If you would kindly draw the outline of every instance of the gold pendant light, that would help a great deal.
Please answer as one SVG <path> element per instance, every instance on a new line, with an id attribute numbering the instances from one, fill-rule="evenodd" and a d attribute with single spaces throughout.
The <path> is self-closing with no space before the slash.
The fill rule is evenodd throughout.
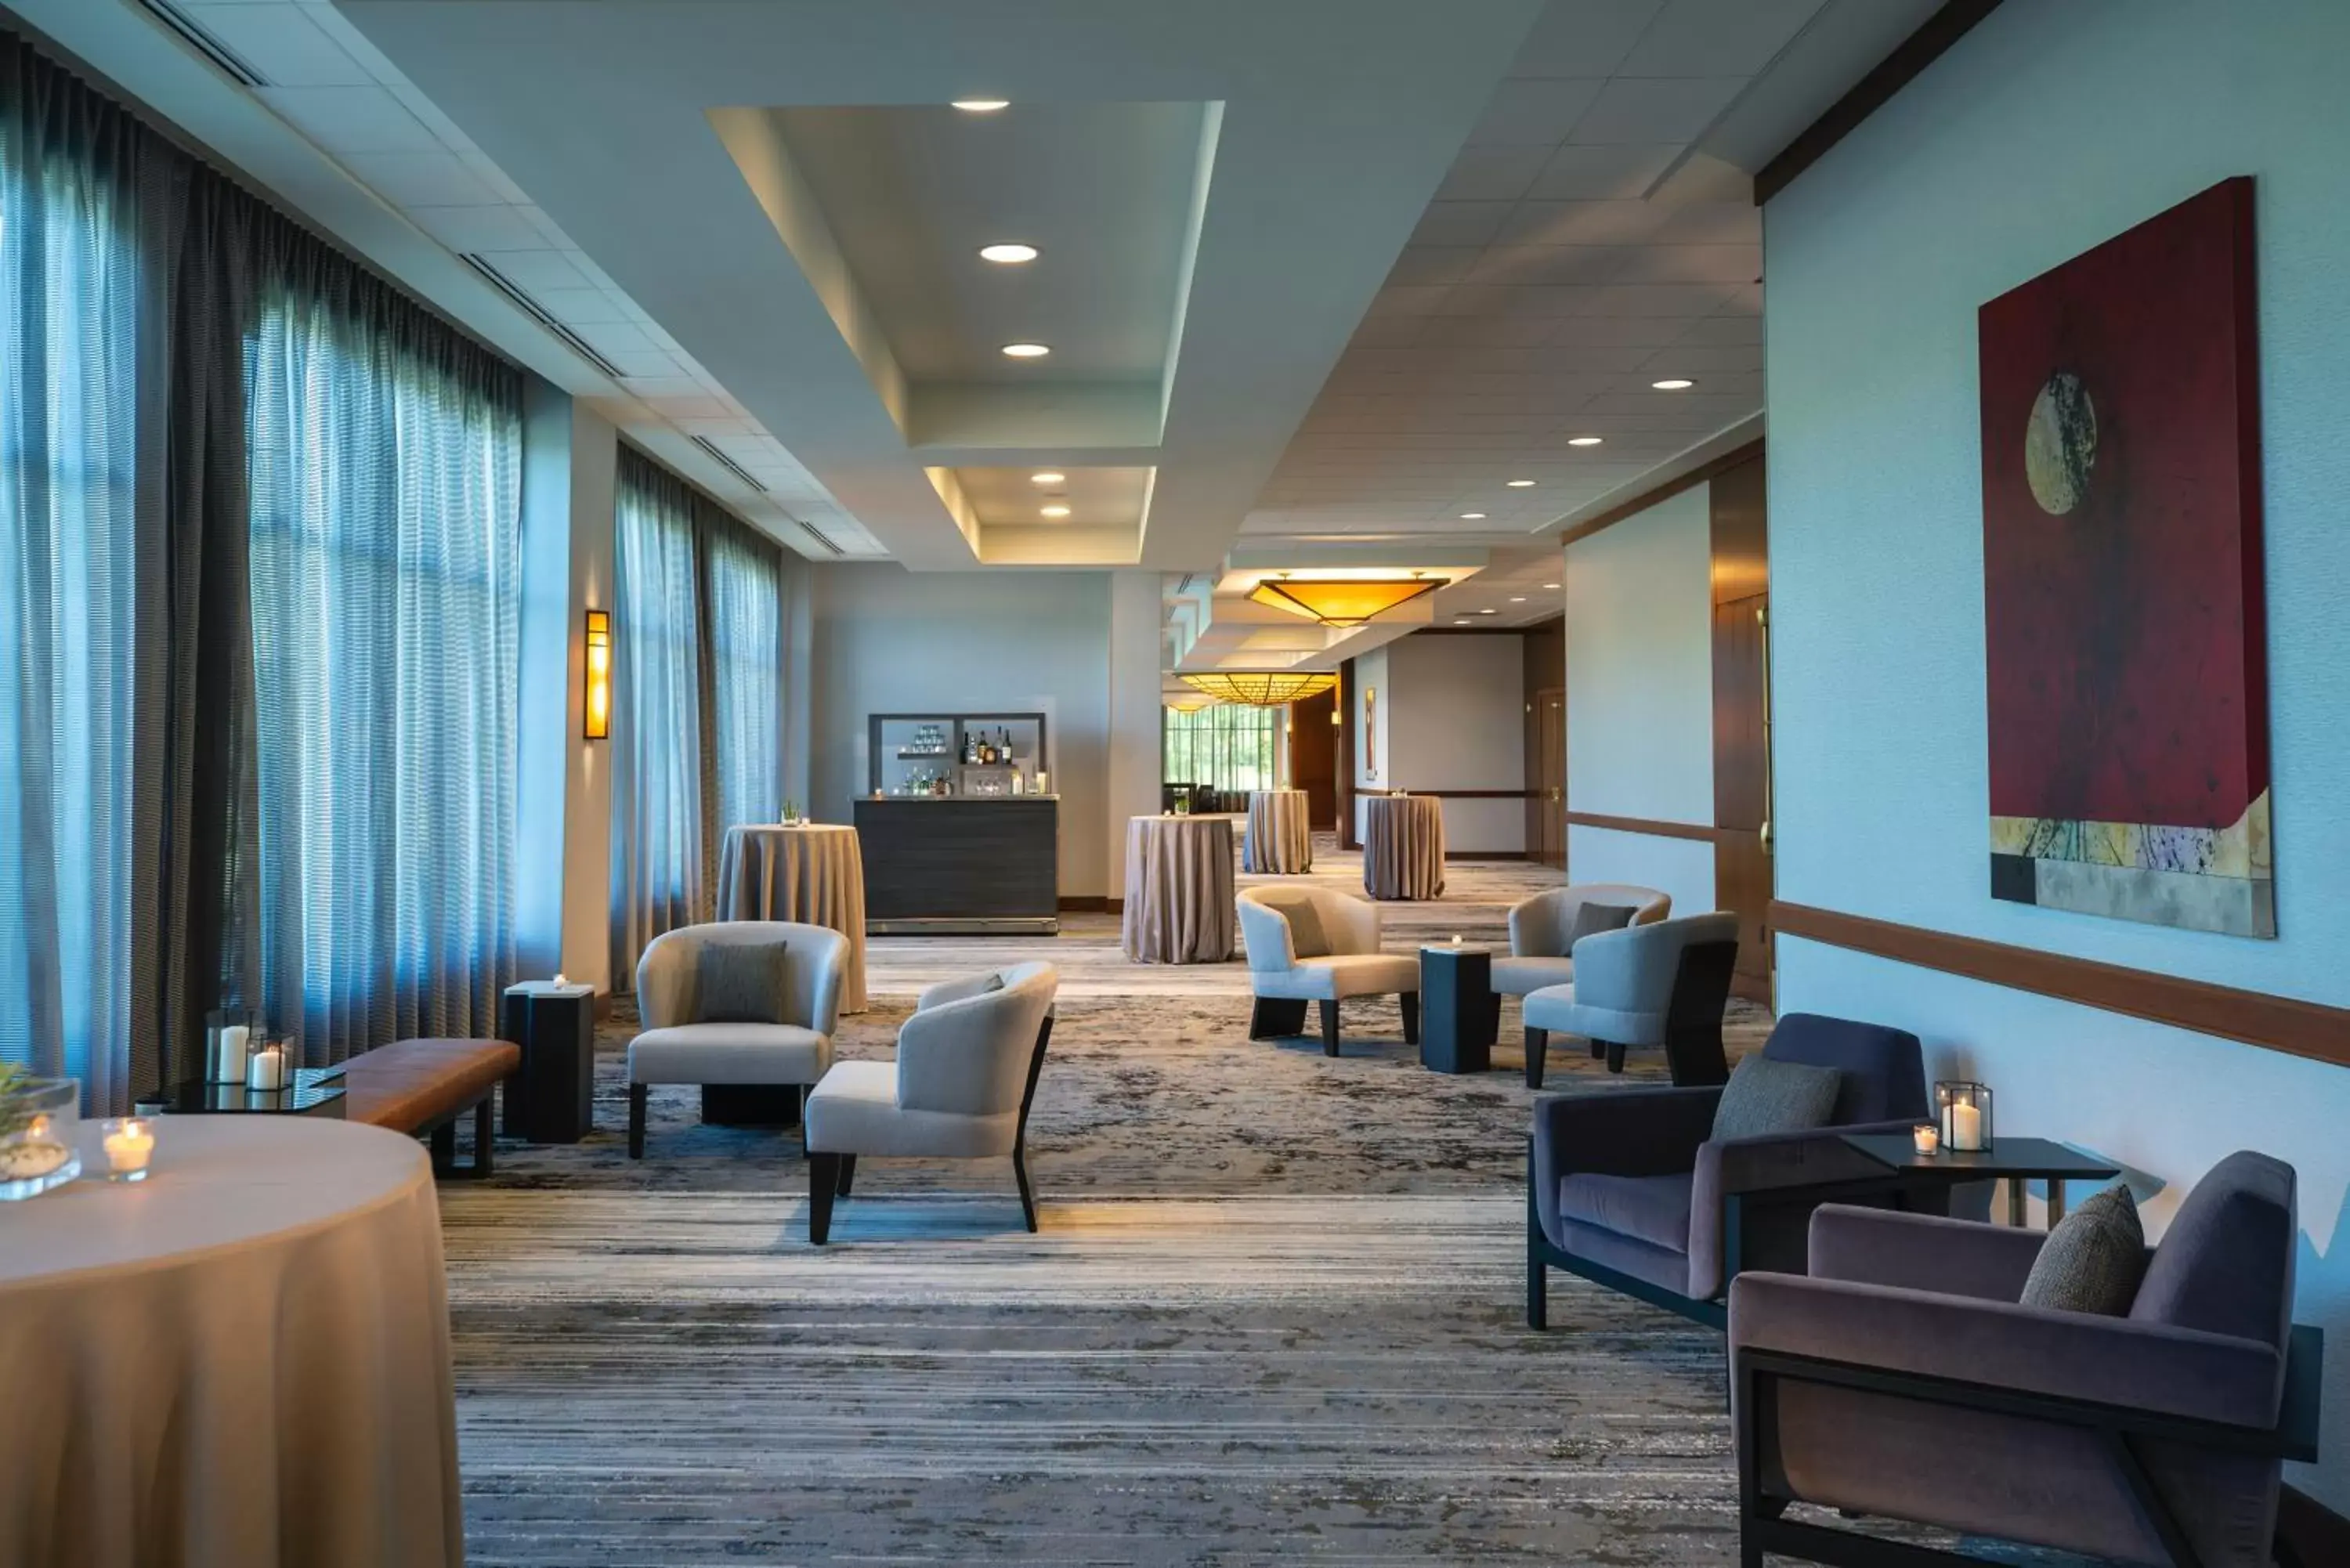
<path id="1" fill-rule="evenodd" d="M 1180 679 L 1194 689 L 1226 702 L 1254 706 L 1280 706 L 1332 690 L 1338 679 L 1334 672 L 1275 671 L 1214 671 L 1181 674 Z"/>
<path id="2" fill-rule="evenodd" d="M 1309 618 L 1334 628 L 1353 628 L 1446 585 L 1446 579 L 1430 579 L 1416 574 L 1409 579 L 1298 579 L 1285 576 L 1262 579 L 1248 596 L 1252 601 Z"/>

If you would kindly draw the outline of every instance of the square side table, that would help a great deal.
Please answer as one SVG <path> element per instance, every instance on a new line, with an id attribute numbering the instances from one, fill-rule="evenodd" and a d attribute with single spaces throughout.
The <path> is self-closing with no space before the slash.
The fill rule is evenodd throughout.
<path id="1" fill-rule="evenodd" d="M 1490 949 L 1445 944 L 1422 946 L 1419 950 L 1421 1008 L 1420 1062 L 1427 1070 L 1453 1075 L 1490 1071 L 1492 1050 L 1497 1037 L 1500 999 L 1492 990 Z"/>
<path id="2" fill-rule="evenodd" d="M 1921 1156 L 1908 1134 L 1846 1134 L 1842 1141 L 1892 1170 L 1907 1188 L 1950 1187 L 1978 1180 L 2008 1180 L 2008 1223 L 2020 1229 L 2024 1223 L 2024 1183 L 2037 1179 L 2048 1182 L 2048 1216 L 2051 1228 L 2063 1218 L 2065 1209 L 2064 1183 L 2071 1180 L 2106 1181 L 2121 1174 L 2118 1168 L 2046 1138 L 1996 1137 L 1988 1149 L 1978 1152 L 1942 1151 Z"/>
<path id="3" fill-rule="evenodd" d="M 504 995 L 501 1036 L 521 1046 L 522 1067 L 506 1086 L 504 1127 L 506 1134 L 537 1143 L 577 1143 L 593 1128 L 594 992 L 591 986 L 528 981 L 508 987 Z"/>

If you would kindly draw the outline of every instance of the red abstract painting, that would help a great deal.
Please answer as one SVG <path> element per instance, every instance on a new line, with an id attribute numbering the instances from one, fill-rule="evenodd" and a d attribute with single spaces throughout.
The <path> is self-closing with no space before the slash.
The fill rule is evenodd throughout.
<path id="1" fill-rule="evenodd" d="M 1991 883 L 1994 898 L 2258 938 L 2274 936 L 2262 543 L 2252 180 L 2230 179 L 1981 306 L 1980 324 Z"/>

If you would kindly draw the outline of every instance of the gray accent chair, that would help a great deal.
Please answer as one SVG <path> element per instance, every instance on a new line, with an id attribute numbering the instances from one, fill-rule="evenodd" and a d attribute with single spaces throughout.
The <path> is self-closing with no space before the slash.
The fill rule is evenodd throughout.
<path id="1" fill-rule="evenodd" d="M 1634 911 L 1628 925 L 1647 925 L 1668 919 L 1672 905 L 1669 895 L 1655 889 L 1628 885 L 1597 883 L 1571 885 L 1541 892 L 1513 905 L 1508 915 L 1510 956 L 1492 962 L 1492 989 L 1496 994 L 1521 997 L 1549 986 L 1572 983 L 1575 965 L 1565 939 L 1575 927 L 1577 912 L 1586 903 L 1628 908 Z"/>
<path id="2" fill-rule="evenodd" d="M 1842 1144 L 1841 1133 L 1906 1131 L 1927 1116 L 1928 1092 L 1918 1040 L 1887 1026 L 1794 1012 L 1779 1020 L 1762 1054 L 1771 1060 L 1835 1068 L 1841 1076 L 1828 1127 L 1810 1131 L 1715 1141 L 1711 1135 L 1722 1091 L 1719 1085 L 1553 1096 L 1535 1103 L 1531 1137 L 1527 1244 L 1527 1318 L 1531 1328 L 1546 1327 L 1547 1270 L 1555 1266 L 1718 1329 L 1727 1321 L 1723 1292 L 1743 1267 L 1803 1269 L 1806 1225 L 1825 1188 L 1842 1200 L 1856 1193 L 1855 1181 L 1895 1185 L 1890 1170 Z"/>
<path id="3" fill-rule="evenodd" d="M 929 988 L 899 1032 L 895 1062 L 851 1061 L 834 1064 L 808 1097 L 805 1117 L 810 1187 L 810 1239 L 817 1246 L 827 1243 L 835 1200 L 849 1196 L 858 1158 L 1011 1159 L 1028 1231 L 1037 1231 L 1035 1202 L 1024 1160 L 1024 1130 L 1051 1033 L 1058 972 L 1049 962 L 1030 962 Z"/>
<path id="4" fill-rule="evenodd" d="M 1526 1083 L 1538 1089 L 1543 1083 L 1548 1034 L 1561 1032 L 1588 1038 L 1594 1058 L 1604 1054 L 1610 1073 L 1622 1072 L 1627 1047 L 1663 1046 L 1675 1085 L 1719 1085 L 1729 1075 L 1721 1031 L 1738 950 L 1738 916 L 1716 912 L 1659 921 L 1586 937 L 1575 946 L 1575 981 L 1534 991 L 1523 999 Z"/>
<path id="5" fill-rule="evenodd" d="M 642 1158 L 650 1087 L 658 1084 L 702 1085 L 706 1121 L 795 1120 L 802 1090 L 820 1080 L 831 1064 L 840 998 L 850 948 L 847 937 L 827 928 L 797 922 L 728 921 L 676 928 L 655 938 L 641 953 L 636 974 L 636 997 L 643 1027 L 628 1046 L 629 1154 Z M 787 990 L 777 1004 L 783 1023 L 699 1023 L 698 969 L 701 950 L 712 944 L 755 944 L 785 942 Z"/>
<path id="6" fill-rule="evenodd" d="M 1376 903 L 1327 889 L 1290 884 L 1243 889 L 1235 900 L 1255 999 L 1249 1034 L 1251 1040 L 1303 1035 L 1307 1002 L 1318 1002 L 1325 1055 L 1336 1058 L 1340 1052 L 1339 1003 L 1349 997 L 1397 994 L 1406 1044 L 1419 1043 L 1419 971 L 1417 957 L 1385 953 L 1381 945 L 1381 909 Z M 1296 950 L 1288 910 L 1302 906 L 1310 910 L 1329 951 L 1303 957 Z"/>
<path id="7" fill-rule="evenodd" d="M 2126 1317 L 2023 1306 L 2019 1298 L 2045 1237 L 2016 1229 L 1828 1205 L 1811 1220 L 1810 1277 L 1742 1272 L 1731 1287 L 1729 1326 L 1739 1448 L 1742 1562 L 1760 1564 L 1766 1552 L 1826 1563 L 1965 1563 L 1981 1559 L 1881 1542 L 1856 1531 L 1782 1518 L 1794 1501 L 2120 1562 L 2199 1568 L 2264 1568 L 2272 1562 L 2282 1459 L 2315 1459 L 2321 1331 L 2291 1324 L 2298 1231 L 2294 1171 L 2270 1157 L 2241 1151 L 2220 1162 L 2188 1196 L 2156 1249 Z"/>

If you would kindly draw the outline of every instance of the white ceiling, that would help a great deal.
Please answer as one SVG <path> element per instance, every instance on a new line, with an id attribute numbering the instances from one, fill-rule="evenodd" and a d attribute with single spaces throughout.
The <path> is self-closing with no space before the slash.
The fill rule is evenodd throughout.
<path id="1" fill-rule="evenodd" d="M 1485 565 L 1438 596 L 1432 615 L 1498 625 L 1556 612 L 1545 534 L 1702 452 L 1761 410 L 1760 235 L 1749 176 L 1935 9 L 1932 0 L 182 0 L 182 8 L 266 81 L 249 94 L 217 74 L 130 0 L 16 0 L 20 13 L 360 251 L 811 556 L 889 554 L 919 568 L 1020 563 L 1217 569 L 1239 542 L 1253 561 L 1344 544 L 1354 556 L 1408 566 L 1471 548 Z M 452 259 L 475 254 L 610 365 L 608 378 Z M 1039 467 L 1070 472 L 1071 518 L 1026 522 L 1023 476 Z M 999 238 L 1039 244 L 1032 267 L 991 268 L 970 253 Z M 1000 339 L 1053 341 L 1054 358 L 1017 367 L 993 354 Z M 1004 115 L 965 117 L 940 105 L 975 93 L 1013 99 Z M 1648 385 L 1669 373 L 1698 383 L 1670 395 Z"/>

